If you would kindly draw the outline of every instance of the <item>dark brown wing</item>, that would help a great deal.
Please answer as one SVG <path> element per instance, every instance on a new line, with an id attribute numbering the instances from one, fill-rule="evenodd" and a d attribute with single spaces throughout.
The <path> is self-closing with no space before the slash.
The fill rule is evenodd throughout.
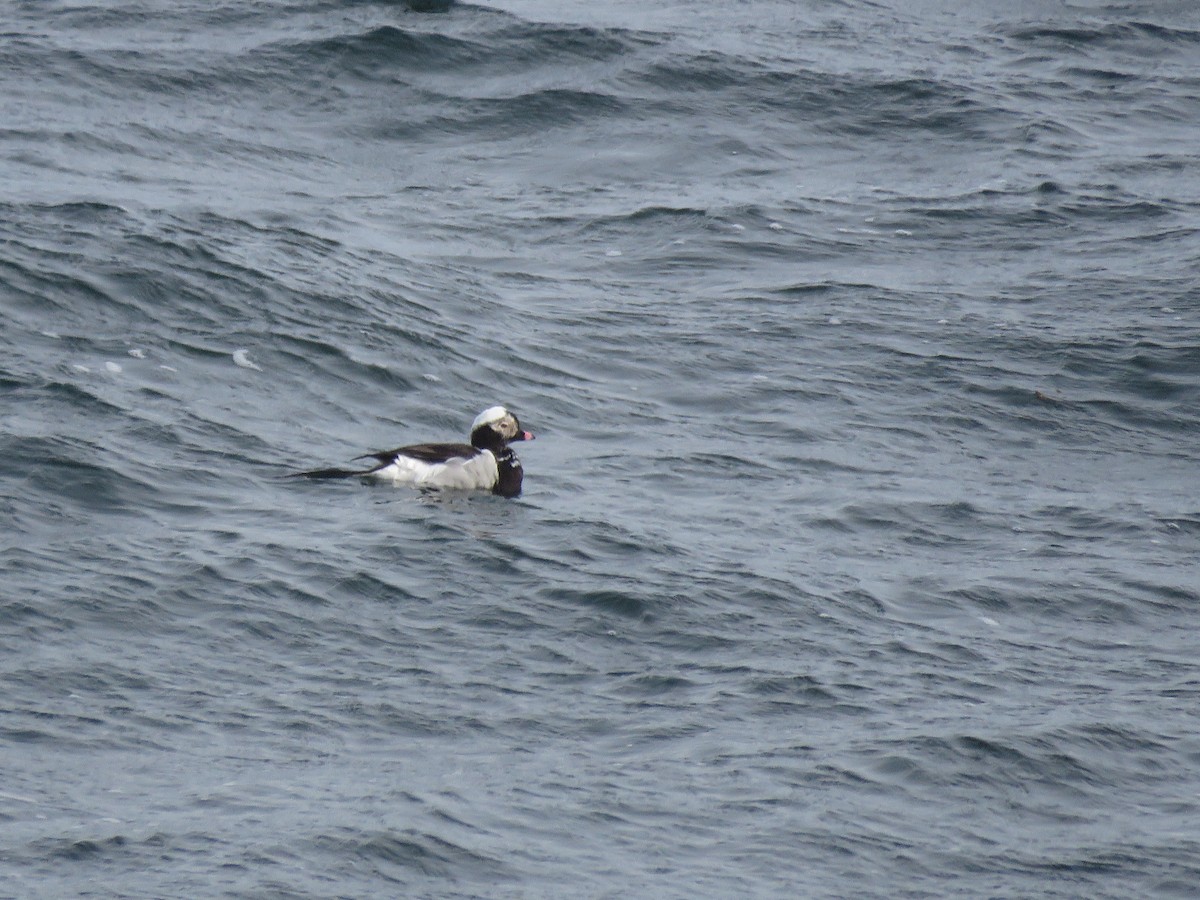
<path id="1" fill-rule="evenodd" d="M 387 451 L 380 451 L 362 455 L 356 459 L 374 458 L 384 465 L 389 464 L 399 457 L 403 456 L 429 463 L 443 463 L 452 458 L 468 459 L 478 455 L 480 451 L 468 444 L 455 443 L 410 445 Z"/>

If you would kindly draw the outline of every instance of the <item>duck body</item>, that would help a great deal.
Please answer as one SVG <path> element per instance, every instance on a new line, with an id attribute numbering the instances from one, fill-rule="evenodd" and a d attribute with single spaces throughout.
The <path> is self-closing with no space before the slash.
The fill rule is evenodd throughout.
<path id="1" fill-rule="evenodd" d="M 521 428 L 516 416 L 500 405 L 481 412 L 472 425 L 469 443 L 435 443 L 417 444 L 365 454 L 355 459 L 372 459 L 376 464 L 360 469 L 321 469 L 297 473 L 293 476 L 314 479 L 360 478 L 368 483 L 465 490 L 485 490 L 504 497 L 517 497 L 522 490 L 523 468 L 509 442 L 532 440 L 534 436 Z"/>

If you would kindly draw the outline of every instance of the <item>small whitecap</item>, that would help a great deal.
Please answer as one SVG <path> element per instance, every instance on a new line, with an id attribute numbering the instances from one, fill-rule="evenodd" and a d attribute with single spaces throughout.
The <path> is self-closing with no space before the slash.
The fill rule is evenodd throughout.
<path id="1" fill-rule="evenodd" d="M 827 321 L 831 325 L 842 325 L 842 320 L 838 317 L 834 316 L 830 316 Z"/>
<path id="2" fill-rule="evenodd" d="M 249 359 L 247 350 L 243 349 L 238 349 L 233 352 L 232 357 L 235 364 L 241 367 L 251 369 L 257 371 L 262 371 L 261 367 L 256 364 Z"/>
<path id="3" fill-rule="evenodd" d="M 623 251 L 616 249 L 611 249 L 606 251 L 605 255 L 608 257 L 619 257 L 623 256 Z"/>
<path id="4" fill-rule="evenodd" d="M 1165 307 L 1161 307 L 1161 312 L 1169 314 L 1176 312 L 1174 308 L 1167 306 L 1163 306 Z"/>
<path id="5" fill-rule="evenodd" d="M 106 370 L 114 374 L 123 372 L 123 370 L 120 364 L 112 361 L 106 361 L 105 366 Z"/>
<path id="6" fill-rule="evenodd" d="M 737 223 L 731 225 L 732 230 L 739 232 L 745 231 L 745 226 Z"/>
<path id="7" fill-rule="evenodd" d="M 429 373 L 423 373 L 423 378 L 428 381 L 438 383 L 436 382 L 441 382 L 441 378 L 435 374 Z"/>
<path id="8" fill-rule="evenodd" d="M 783 230 L 782 224 L 775 222 L 771 222 L 768 227 L 772 230 L 779 231 Z"/>
<path id="9" fill-rule="evenodd" d="M 909 230 L 905 229 L 895 229 L 893 233 L 897 236 L 912 236 L 913 232 Z"/>
<path id="10" fill-rule="evenodd" d="M 686 241 L 683 239 L 676 239 L 671 242 L 672 245 L 677 246 L 682 246 L 686 244 Z"/>
<path id="11" fill-rule="evenodd" d="M 41 331 L 41 334 L 46 337 L 53 339 L 58 339 L 62 336 L 59 333 L 51 331 Z"/>
<path id="12" fill-rule="evenodd" d="M 79 364 L 73 364 L 72 368 L 77 371 L 83 373 L 89 373 L 92 371 L 89 367 Z"/>
<path id="13" fill-rule="evenodd" d="M 768 376 L 760 374 L 755 374 L 757 375 L 752 376 L 752 381 L 759 382 L 764 382 L 769 380 Z"/>
<path id="14" fill-rule="evenodd" d="M 937 324 L 941 325 L 945 325 L 949 324 L 949 320 L 944 318 L 939 320 L 938 319 Z"/>
<path id="15" fill-rule="evenodd" d="M 159 368 L 173 373 L 179 371 L 171 366 L 163 364 L 160 364 Z"/>
<path id="16" fill-rule="evenodd" d="M 137 348 L 128 350 L 128 355 L 133 358 L 140 359 L 146 358 L 146 354 L 144 350 Z"/>
<path id="17" fill-rule="evenodd" d="M 995 619 L 985 616 L 979 616 L 980 619 L 983 623 L 992 627 L 999 627 L 999 623 Z"/>

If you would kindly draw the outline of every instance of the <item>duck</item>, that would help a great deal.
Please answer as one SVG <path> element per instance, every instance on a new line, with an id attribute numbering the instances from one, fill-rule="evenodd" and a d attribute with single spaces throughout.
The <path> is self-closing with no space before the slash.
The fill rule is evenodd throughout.
<path id="1" fill-rule="evenodd" d="M 357 460 L 372 459 L 374 463 L 362 469 L 326 468 L 294 473 L 288 477 L 315 479 L 359 478 L 368 483 L 388 485 L 488 491 L 504 498 L 518 497 L 522 490 L 523 468 L 510 443 L 533 440 L 535 435 L 522 429 L 517 417 L 503 406 L 497 405 L 484 410 L 473 421 L 469 434 L 469 444 L 453 443 L 426 443 L 410 445 L 384 451 L 369 452 L 353 459 Z"/>

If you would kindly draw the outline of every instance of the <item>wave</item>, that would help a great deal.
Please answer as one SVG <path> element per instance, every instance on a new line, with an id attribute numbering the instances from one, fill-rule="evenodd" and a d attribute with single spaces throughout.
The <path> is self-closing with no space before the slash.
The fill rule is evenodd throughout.
<path id="1" fill-rule="evenodd" d="M 488 15 L 485 25 L 456 34 L 384 24 L 364 31 L 333 35 L 316 40 L 270 44 L 257 52 L 282 67 L 330 66 L 344 74 L 367 78 L 404 74 L 451 73 L 463 76 L 505 75 L 515 69 L 546 68 L 556 69 L 617 60 L 641 48 L 658 44 L 662 39 L 635 31 L 578 26 L 570 27 L 527 22 L 499 14 Z"/>
<path id="2" fill-rule="evenodd" d="M 1017 25 L 1001 29 L 1000 33 L 1016 42 L 1030 45 L 1072 49 L 1093 49 L 1097 48 L 1125 50 L 1141 53 L 1149 52 L 1158 55 L 1168 49 L 1186 50 L 1200 43 L 1200 30 L 1164 26 L 1148 22 L 1129 21 L 1125 22 L 1110 22 L 1093 26 Z"/>

